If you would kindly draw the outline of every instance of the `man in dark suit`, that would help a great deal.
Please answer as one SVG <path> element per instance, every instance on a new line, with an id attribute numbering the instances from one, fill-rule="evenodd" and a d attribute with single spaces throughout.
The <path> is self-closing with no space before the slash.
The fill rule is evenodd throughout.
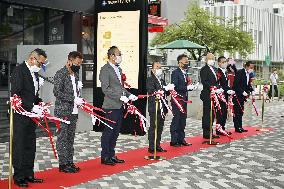
<path id="1" fill-rule="evenodd" d="M 254 66 L 252 62 L 250 61 L 249 61 L 245 63 L 244 68 L 237 71 L 234 82 L 233 88 L 236 93 L 237 100 L 236 98 L 233 99 L 234 107 L 234 111 L 235 115 L 233 119 L 235 130 L 235 131 L 239 133 L 246 132 L 248 131 L 244 129 L 242 127 L 242 119 L 244 107 L 244 103 L 249 96 L 251 93 L 251 95 L 255 95 L 255 94 L 250 82 L 250 75 L 253 71 Z"/>
<path id="2" fill-rule="evenodd" d="M 171 140 L 170 145 L 175 147 L 184 146 L 190 146 L 191 144 L 186 142 L 185 139 L 185 132 L 184 132 L 186 124 L 187 112 L 187 103 L 181 100 L 181 104 L 185 112 L 181 112 L 177 105 L 172 100 L 171 103 L 172 105 L 173 117 L 170 128 L 171 136 Z M 182 54 L 177 57 L 177 61 L 179 66 L 176 70 L 173 71 L 171 76 L 171 80 L 175 87 L 175 91 L 186 101 L 188 100 L 187 91 L 196 89 L 196 86 L 192 85 L 188 85 L 187 80 L 187 76 L 186 69 L 187 71 L 189 65 L 189 61 L 187 56 L 188 55 Z"/>
<path id="3" fill-rule="evenodd" d="M 214 67 L 215 61 L 215 57 L 212 53 L 208 53 L 205 60 L 206 64 L 206 65 L 202 67 L 200 72 L 201 82 L 203 86 L 203 90 L 201 91 L 200 98 L 203 102 L 203 115 L 202 120 L 203 138 L 208 139 L 210 138 L 210 132 L 213 132 L 212 130 L 210 131 L 210 122 L 211 102 L 210 98 L 211 94 L 211 87 L 218 87 L 216 71 L 216 68 Z M 216 93 L 220 93 L 224 90 L 220 89 L 217 89 Z M 212 110 L 212 125 L 214 121 L 214 114 Z M 219 138 L 218 136 L 212 135 L 214 139 L 215 138 Z"/>
<path id="4" fill-rule="evenodd" d="M 225 130 L 225 126 L 227 118 L 227 114 L 228 108 L 226 104 L 228 101 L 228 96 L 234 94 L 234 92 L 228 85 L 227 72 L 227 68 L 228 64 L 225 57 L 224 56 L 220 56 L 218 59 L 218 63 L 219 69 L 218 67 L 217 73 L 218 85 L 224 90 L 224 94 L 226 101 L 227 102 L 220 100 L 219 101 L 221 107 L 221 111 L 217 111 L 217 124 L 219 124 L 221 125 L 223 130 Z M 218 131 L 216 131 L 216 134 L 219 135 L 224 135 L 224 134 Z M 226 132 L 230 135 L 232 133 L 230 132 Z"/>
<path id="5" fill-rule="evenodd" d="M 73 164 L 74 148 L 74 143 L 75 133 L 78 117 L 78 106 L 83 104 L 84 102 L 82 98 L 80 98 L 79 89 L 80 89 L 79 84 L 79 70 L 82 63 L 83 58 L 81 52 L 73 51 L 68 54 L 68 59 L 66 64 L 64 67 L 57 71 L 54 77 L 54 86 L 53 93 L 56 98 L 54 112 L 56 116 L 61 118 L 69 120 L 71 124 L 61 123 L 61 127 L 58 131 L 57 136 L 58 134 L 56 146 L 58 152 L 59 162 L 59 171 L 66 173 L 76 173 L 81 169 Z"/>
<path id="6" fill-rule="evenodd" d="M 42 183 L 43 180 L 34 177 L 34 163 L 36 148 L 36 132 L 35 134 L 36 125 L 31 118 L 21 114 L 15 113 L 14 117 L 13 142 L 13 157 L 14 179 L 14 183 L 20 187 L 28 187 L 28 182 L 37 183 Z M 41 49 L 36 49 L 31 52 L 27 60 L 23 63 L 16 67 L 12 74 L 11 79 L 11 95 L 17 94 L 22 100 L 22 105 L 24 109 L 31 112 L 32 111 L 40 115 L 42 114 L 43 110 L 38 104 L 41 100 L 39 97 L 39 83 L 38 72 L 41 68 L 42 64 L 44 64 L 46 60 L 47 56 L 45 52 Z"/>
<path id="7" fill-rule="evenodd" d="M 160 103 L 158 103 L 157 118 L 156 117 L 156 96 L 152 96 L 148 98 L 148 110 L 150 118 L 150 125 L 149 129 L 148 134 L 149 145 L 148 152 L 153 153 L 154 153 L 155 133 L 155 124 L 156 118 L 157 120 L 157 133 L 156 150 L 159 152 L 165 152 L 168 150 L 164 150 L 160 145 L 161 137 L 163 129 L 165 117 L 168 111 L 163 102 L 162 104 L 162 108 Z M 162 74 L 163 74 L 161 67 L 161 63 L 159 62 L 153 62 L 150 77 L 147 78 L 147 90 L 148 94 L 152 94 L 159 91 L 164 93 L 164 98 L 167 104 L 166 95 L 166 91 L 173 90 L 175 85 L 171 84 L 170 84 L 166 86 L 165 82 L 162 78 Z M 163 117 L 160 113 L 164 113 Z M 161 112 L 161 108 L 163 111 Z"/>
<path id="8" fill-rule="evenodd" d="M 106 118 L 114 121 L 117 123 L 108 123 L 113 129 L 108 128 L 110 127 L 105 127 L 102 134 L 101 141 L 102 152 L 101 153 L 101 163 L 107 165 L 114 165 L 117 163 L 124 163 L 125 161 L 117 158 L 115 155 L 115 148 L 117 139 L 119 135 L 120 130 L 123 116 L 123 103 L 127 103 L 129 100 L 134 101 L 138 99 L 136 96 L 130 93 L 124 88 L 124 84 L 121 77 L 122 71 L 119 66 L 122 61 L 121 52 L 115 45 L 109 48 L 107 55 L 108 55 L 108 62 L 100 69 L 99 79 L 101 83 L 102 92 L 105 94 L 104 98 L 103 107 L 106 113 Z"/>

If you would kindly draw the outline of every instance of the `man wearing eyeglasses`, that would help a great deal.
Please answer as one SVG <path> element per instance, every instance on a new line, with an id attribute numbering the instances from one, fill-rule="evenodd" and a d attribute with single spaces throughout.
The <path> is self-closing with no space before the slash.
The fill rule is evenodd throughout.
<path id="1" fill-rule="evenodd" d="M 28 187 L 28 182 L 35 183 L 42 183 L 44 179 L 39 179 L 34 177 L 34 163 L 36 148 L 36 132 L 35 134 L 36 125 L 31 118 L 21 114 L 15 113 L 14 117 L 13 144 L 13 158 L 14 178 L 14 182 L 17 186 L 22 187 Z M 12 97 L 15 94 L 22 98 L 22 105 L 25 110 L 36 113 L 40 115 L 42 114 L 43 110 L 38 104 L 41 100 L 39 96 L 40 81 L 38 76 L 38 72 L 41 69 L 42 65 L 46 63 L 47 57 L 46 52 L 41 49 L 34 49 L 29 55 L 28 59 L 22 64 L 16 67 L 12 74 L 11 79 L 11 93 Z"/>
<path id="2" fill-rule="evenodd" d="M 67 62 L 65 66 L 58 71 L 56 73 L 54 77 L 54 86 L 53 93 L 56 98 L 55 104 L 55 108 L 54 112 L 55 116 L 70 121 L 69 125 L 65 123 L 61 123 L 61 127 L 57 134 L 58 134 L 57 141 L 56 145 L 59 159 L 59 171 L 66 173 L 76 173 L 81 169 L 73 163 L 74 150 L 74 146 L 73 148 L 76 126 L 78 118 L 78 106 L 83 105 L 84 101 L 80 96 L 80 89 L 82 88 L 82 84 L 79 80 L 79 70 L 83 60 L 82 53 L 75 51 L 69 53 Z"/>

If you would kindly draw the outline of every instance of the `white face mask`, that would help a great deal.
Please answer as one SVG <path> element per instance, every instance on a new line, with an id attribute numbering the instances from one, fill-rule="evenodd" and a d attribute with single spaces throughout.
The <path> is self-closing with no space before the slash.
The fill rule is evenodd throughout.
<path id="1" fill-rule="evenodd" d="M 158 78 L 159 77 L 162 76 L 163 72 L 162 69 L 156 69 L 155 74 Z"/>
<path id="2" fill-rule="evenodd" d="M 208 60 L 207 63 L 209 66 L 213 66 L 215 63 L 215 61 L 213 60 Z"/>
<path id="3" fill-rule="evenodd" d="M 115 61 L 117 65 L 120 65 L 122 61 L 122 57 L 120 56 L 116 56 L 116 60 Z"/>
<path id="4" fill-rule="evenodd" d="M 227 63 L 223 63 L 223 65 L 222 63 L 220 67 L 224 69 L 226 69 L 228 65 Z"/>
<path id="5" fill-rule="evenodd" d="M 248 73 L 252 73 L 253 71 L 253 69 L 248 69 Z"/>
<path id="6" fill-rule="evenodd" d="M 30 67 L 30 70 L 33 72 L 39 72 L 41 68 L 36 66 L 37 65 L 34 65 Z"/>

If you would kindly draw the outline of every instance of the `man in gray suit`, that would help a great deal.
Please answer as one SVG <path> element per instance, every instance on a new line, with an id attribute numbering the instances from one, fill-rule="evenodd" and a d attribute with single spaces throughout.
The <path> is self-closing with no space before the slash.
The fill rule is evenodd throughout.
<path id="1" fill-rule="evenodd" d="M 82 63 L 82 53 L 75 51 L 69 53 L 68 60 L 66 64 L 63 68 L 56 72 L 54 79 L 54 87 L 53 92 L 55 97 L 56 97 L 54 114 L 58 117 L 71 121 L 69 125 L 65 123 L 61 123 L 61 127 L 58 132 L 57 143 L 56 145 L 58 153 L 59 159 L 59 172 L 72 173 L 78 172 L 81 169 L 73 163 L 74 150 L 74 146 L 73 148 L 76 127 L 78 116 L 78 106 L 83 104 L 84 100 L 80 96 L 79 91 L 81 83 L 79 80 L 79 70 Z"/>
<path id="2" fill-rule="evenodd" d="M 135 95 L 129 93 L 124 87 L 123 82 L 121 78 L 122 72 L 121 68 L 119 66 L 122 60 L 120 51 L 115 45 L 109 48 L 107 55 L 108 55 L 108 62 L 101 68 L 99 76 L 100 81 L 102 90 L 105 96 L 104 97 L 103 108 L 107 112 L 105 117 L 117 123 L 108 123 L 113 129 L 108 128 L 110 127 L 105 127 L 102 134 L 101 141 L 102 152 L 101 153 L 101 163 L 107 165 L 114 165 L 117 163 L 124 163 L 125 161 L 117 158 L 115 155 L 115 148 L 117 139 L 119 135 L 120 130 L 123 116 L 123 103 L 127 103 L 129 100 L 134 101 L 138 99 Z"/>

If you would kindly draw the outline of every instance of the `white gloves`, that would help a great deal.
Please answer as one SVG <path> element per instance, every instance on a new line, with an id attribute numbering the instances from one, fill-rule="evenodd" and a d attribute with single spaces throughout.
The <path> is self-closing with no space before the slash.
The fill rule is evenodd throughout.
<path id="1" fill-rule="evenodd" d="M 174 84 L 168 84 L 167 86 L 163 86 L 163 88 L 167 91 L 169 91 L 174 90 L 175 86 Z"/>
<path id="2" fill-rule="evenodd" d="M 217 94 L 219 94 L 223 92 L 224 91 L 221 87 L 220 89 L 218 89 L 214 92 Z"/>
<path id="3" fill-rule="evenodd" d="M 231 95 L 235 94 L 235 91 L 231 90 L 229 90 L 228 89 L 227 94 Z"/>
<path id="4" fill-rule="evenodd" d="M 245 97 L 249 95 L 244 91 L 242 94 L 244 95 L 242 96 L 246 96 Z"/>
<path id="5" fill-rule="evenodd" d="M 255 96 L 255 91 L 252 91 L 251 95 L 254 96 Z"/>
<path id="6" fill-rule="evenodd" d="M 40 77 L 39 78 L 39 87 L 43 86 L 44 82 L 44 79 Z"/>
<path id="7" fill-rule="evenodd" d="M 128 97 L 129 100 L 134 101 L 138 100 L 138 97 L 132 94 Z"/>
<path id="8" fill-rule="evenodd" d="M 196 90 L 197 88 L 197 86 L 195 85 L 188 85 L 187 88 L 187 90 Z"/>
<path id="9" fill-rule="evenodd" d="M 85 103 L 85 102 L 83 98 L 75 97 L 74 102 L 75 104 L 79 106 Z"/>
<path id="10" fill-rule="evenodd" d="M 42 115 L 43 113 L 43 108 L 42 107 L 38 105 L 34 105 L 33 109 L 32 107 L 32 112 L 37 113 L 35 114 Z"/>
<path id="11" fill-rule="evenodd" d="M 120 99 L 122 102 L 126 103 L 130 100 L 125 96 L 121 96 Z"/>
<path id="12" fill-rule="evenodd" d="M 83 83 L 80 81 L 78 81 L 78 89 L 82 89 L 83 87 Z"/>

